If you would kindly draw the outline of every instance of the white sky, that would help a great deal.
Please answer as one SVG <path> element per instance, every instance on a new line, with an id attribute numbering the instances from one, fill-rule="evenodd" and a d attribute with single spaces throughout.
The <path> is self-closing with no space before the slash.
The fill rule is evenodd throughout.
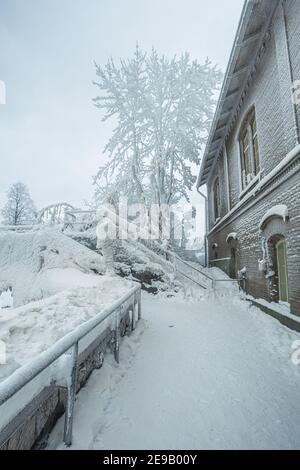
<path id="1" fill-rule="evenodd" d="M 200 61 L 204 61 L 207 56 L 225 71 L 244 0 L 0 0 L 0 79 L 6 83 L 7 93 L 7 104 L 0 106 L 0 207 L 5 199 L 5 192 L 12 183 L 21 180 L 27 184 L 34 200 L 39 208 L 54 202 L 65 201 L 80 207 L 92 194 L 91 178 L 103 160 L 102 150 L 109 135 L 109 125 L 101 123 L 101 113 L 93 107 L 91 100 L 98 92 L 91 82 L 95 79 L 93 61 L 103 65 L 111 55 L 115 59 L 129 56 L 133 53 L 137 40 L 143 49 L 150 50 L 152 46 L 169 56 L 187 51 Z"/>

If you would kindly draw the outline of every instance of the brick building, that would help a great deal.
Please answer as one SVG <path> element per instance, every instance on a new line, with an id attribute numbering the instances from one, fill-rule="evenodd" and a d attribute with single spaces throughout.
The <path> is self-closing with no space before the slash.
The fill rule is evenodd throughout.
<path id="1" fill-rule="evenodd" d="M 206 183 L 208 199 L 208 249 L 210 265 L 222 268 L 234 279 L 244 267 L 247 280 L 247 292 L 255 297 L 282 303 L 295 314 L 300 316 L 300 153 L 299 137 L 300 106 L 297 102 L 300 95 L 296 82 L 300 79 L 300 0 L 249 0 L 245 3 L 229 62 L 197 183 L 198 189 Z"/>

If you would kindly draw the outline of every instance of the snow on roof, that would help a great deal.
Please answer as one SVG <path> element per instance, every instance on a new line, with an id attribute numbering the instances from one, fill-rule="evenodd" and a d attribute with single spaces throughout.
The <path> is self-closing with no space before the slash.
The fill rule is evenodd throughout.
<path id="1" fill-rule="evenodd" d="M 262 230 L 269 219 L 275 217 L 282 218 L 285 222 L 289 216 L 289 212 L 287 206 L 283 204 L 279 204 L 274 206 L 268 210 L 262 218 L 259 224 L 259 228 Z"/>
<path id="2" fill-rule="evenodd" d="M 226 243 L 228 243 L 232 240 L 237 240 L 238 238 L 238 236 L 236 232 L 233 232 L 229 233 L 226 239 Z"/>

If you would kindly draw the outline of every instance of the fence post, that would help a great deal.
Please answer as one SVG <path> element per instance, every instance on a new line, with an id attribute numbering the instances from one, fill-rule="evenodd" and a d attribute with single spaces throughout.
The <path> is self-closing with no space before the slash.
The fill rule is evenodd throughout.
<path id="1" fill-rule="evenodd" d="M 70 381 L 67 388 L 67 402 L 65 414 L 64 435 L 64 443 L 69 447 L 72 443 L 72 434 L 73 424 L 74 408 L 76 392 L 76 379 L 77 373 L 78 351 L 78 342 L 76 342 L 73 347 L 72 354 L 72 365 Z"/>
<path id="2" fill-rule="evenodd" d="M 119 324 L 119 310 L 118 308 L 115 312 L 115 336 L 114 353 L 115 361 L 119 364 Z"/>

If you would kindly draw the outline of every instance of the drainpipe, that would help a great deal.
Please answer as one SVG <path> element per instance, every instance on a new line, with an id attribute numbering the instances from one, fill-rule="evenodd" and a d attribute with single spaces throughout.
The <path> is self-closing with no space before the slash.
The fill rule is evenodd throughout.
<path id="1" fill-rule="evenodd" d="M 199 187 L 197 187 L 197 191 L 200 196 L 202 196 L 205 202 L 205 267 L 209 267 L 208 247 L 208 233 L 209 229 L 208 216 L 208 197 L 199 190 Z"/>

